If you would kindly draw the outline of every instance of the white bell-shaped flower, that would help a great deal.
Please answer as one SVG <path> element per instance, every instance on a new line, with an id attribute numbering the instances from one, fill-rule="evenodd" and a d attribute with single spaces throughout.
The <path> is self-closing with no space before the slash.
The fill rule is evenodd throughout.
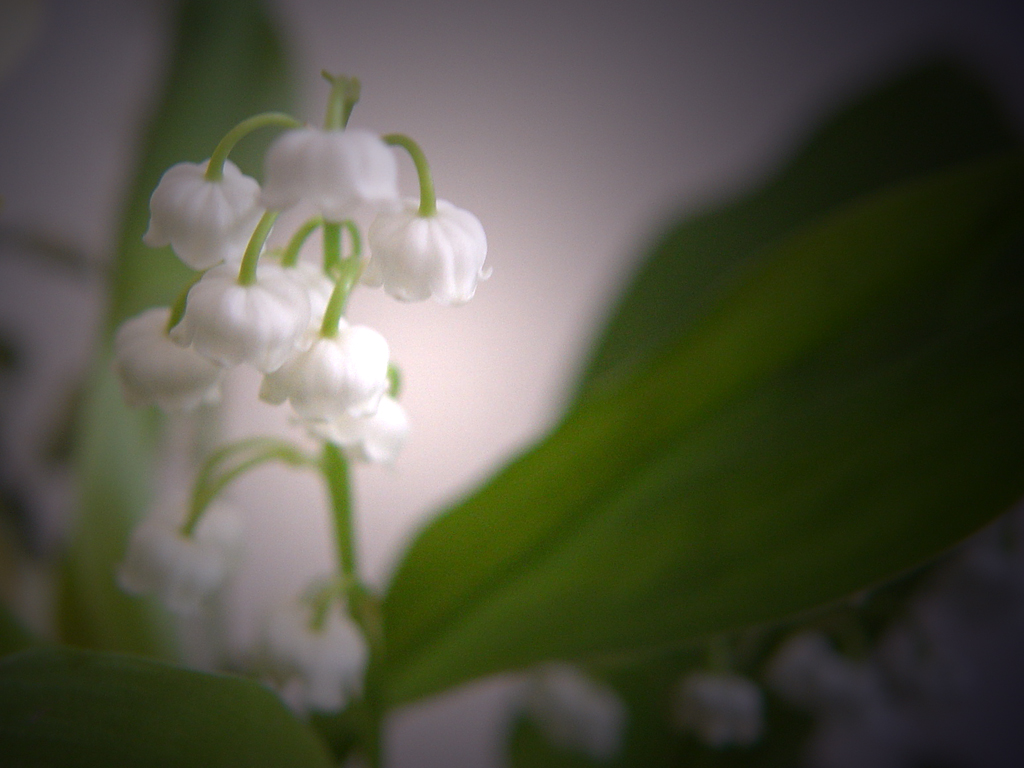
<path id="1" fill-rule="evenodd" d="M 625 706 L 612 689 L 593 680 L 572 665 L 561 663 L 551 663 L 542 666 L 531 677 L 526 694 L 526 712 L 552 742 L 563 749 L 581 752 L 596 760 L 605 761 L 613 759 L 620 751 L 627 718 Z"/>
<path id="2" fill-rule="evenodd" d="M 411 301 L 432 297 L 441 304 L 456 305 L 469 301 L 474 295 L 478 282 L 489 275 L 484 269 L 487 247 L 486 236 L 482 225 L 474 215 L 443 200 L 436 200 L 436 214 L 425 217 L 418 215 L 418 202 L 407 198 L 400 210 L 380 212 L 367 231 L 371 255 L 363 280 L 370 285 L 383 285 L 385 291 L 396 298 Z"/>
<path id="3" fill-rule="evenodd" d="M 805 631 L 788 638 L 778 649 L 767 667 L 766 680 L 774 691 L 794 705 L 817 711 L 855 710 L 883 697 L 880 681 L 868 665 L 855 662 L 837 652 L 824 634 L 817 631 Z"/>
<path id="4" fill-rule="evenodd" d="M 341 446 L 350 459 L 364 462 L 390 464 L 394 462 L 405 443 L 409 430 L 409 422 L 404 408 L 390 396 L 384 395 L 380 400 L 376 411 L 373 415 L 359 417 L 344 413 L 333 418 L 321 420 L 310 420 L 303 422 L 314 435 Z"/>
<path id="5" fill-rule="evenodd" d="M 193 409 L 204 403 L 216 402 L 220 398 L 223 369 L 191 349 L 183 348 L 169 338 L 166 329 L 171 309 L 164 307 L 150 309 L 124 322 L 117 331 L 114 341 L 114 367 L 120 382 L 125 402 L 132 407 L 155 404 L 167 411 L 181 411 Z"/>
<path id="6" fill-rule="evenodd" d="M 283 210 L 301 201 L 307 201 L 317 208 L 328 221 L 339 222 L 350 218 L 359 205 L 397 201 L 397 161 L 394 153 L 378 135 L 363 129 L 327 130 L 308 127 L 290 130 L 277 137 L 268 150 L 265 159 L 265 173 L 261 201 L 265 208 Z"/>
<path id="7" fill-rule="evenodd" d="M 759 687 L 752 681 L 739 675 L 696 672 L 685 677 L 679 686 L 674 704 L 674 717 L 677 725 L 693 731 L 707 745 L 718 748 L 729 746 L 748 746 L 758 742 L 764 729 L 763 712 L 763 696 Z"/>
<path id="8" fill-rule="evenodd" d="M 146 518 L 133 532 L 125 559 L 119 568 L 117 578 L 122 589 L 133 594 L 154 594 L 171 610 L 180 614 L 193 613 L 223 585 L 239 557 L 243 541 L 243 528 L 240 518 L 234 508 L 222 502 L 214 501 L 206 510 L 190 538 L 182 534 L 183 514 L 169 514 L 162 509 Z"/>
<path id="9" fill-rule="evenodd" d="M 298 352 L 276 371 L 265 376 L 259 397 L 266 402 L 278 405 L 288 399 L 297 413 L 306 419 L 331 419 L 346 413 L 355 416 L 366 416 L 374 413 L 389 385 L 387 373 L 390 353 L 387 342 L 381 334 L 366 326 L 350 326 L 342 322 L 336 335 L 329 337 L 319 336 L 308 349 Z"/>
<path id="10" fill-rule="evenodd" d="M 151 216 L 148 230 L 142 239 L 151 248 L 170 244 L 178 257 L 186 264 L 196 270 L 207 269 L 223 261 L 238 263 L 263 212 L 259 199 L 260 188 L 256 180 L 243 174 L 234 163 L 228 160 L 224 163 L 222 180 L 210 181 L 205 178 L 208 161 L 201 163 L 179 162 L 165 172 L 150 199 Z"/>
<path id="11" fill-rule="evenodd" d="M 256 282 L 250 285 L 239 285 L 237 267 L 222 265 L 207 272 L 189 291 L 185 312 L 181 321 L 171 332 L 172 339 L 185 346 L 191 346 L 200 354 L 221 365 L 228 366 L 247 363 L 265 373 L 277 370 L 288 358 L 309 326 L 310 303 L 307 291 L 297 283 L 280 266 L 261 263 L 257 269 Z"/>
<path id="12" fill-rule="evenodd" d="M 366 643 L 357 626 L 335 605 L 328 610 L 320 627 L 313 627 L 313 610 L 309 605 L 296 601 L 280 607 L 270 618 L 266 631 L 264 649 L 275 683 L 290 706 L 302 714 L 308 711 L 336 711 L 342 709 L 352 697 L 361 691 L 369 653 Z"/>

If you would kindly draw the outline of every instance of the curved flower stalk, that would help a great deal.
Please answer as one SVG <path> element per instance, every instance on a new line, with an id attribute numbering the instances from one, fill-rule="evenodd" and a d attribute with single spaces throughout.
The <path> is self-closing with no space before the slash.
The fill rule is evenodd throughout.
<path id="1" fill-rule="evenodd" d="M 171 308 L 161 307 L 148 310 L 122 324 L 114 339 L 114 366 L 120 382 L 125 402 L 132 407 L 154 404 L 168 412 L 192 410 L 202 404 L 220 400 L 223 368 L 190 349 L 183 348 L 169 337 L 167 328 L 172 312 Z"/>
<path id="2" fill-rule="evenodd" d="M 178 257 L 188 266 L 197 270 L 207 269 L 225 261 L 237 264 L 241 259 L 247 243 L 264 211 L 259 201 L 260 187 L 256 180 L 245 175 L 229 160 L 223 163 L 223 173 L 218 180 L 209 180 L 207 173 L 210 160 L 200 163 L 179 162 L 165 172 L 150 200 L 151 218 L 142 242 L 152 247 L 170 245 Z"/>
<path id="3" fill-rule="evenodd" d="M 222 587 L 241 553 L 243 530 L 241 520 L 234 508 L 222 501 L 209 506 L 193 532 L 184 532 L 185 515 L 161 509 L 152 514 L 134 530 L 125 559 L 118 570 L 118 582 L 122 589 L 133 594 L 154 594 L 172 611 L 181 614 L 194 613 Z"/>
<path id="4" fill-rule="evenodd" d="M 673 713 L 675 722 L 679 727 L 692 731 L 708 746 L 719 748 L 730 746 L 750 746 L 759 740 L 764 730 L 763 711 L 763 696 L 759 687 L 750 679 L 734 674 L 702 672 L 695 672 L 684 678 L 677 690 Z"/>
<path id="5" fill-rule="evenodd" d="M 627 719 L 627 713 L 624 704 L 610 687 L 598 683 L 584 674 L 577 667 L 563 663 L 551 663 L 543 666 L 531 674 L 526 693 L 525 712 L 551 740 L 554 744 L 568 750 L 578 751 L 596 760 L 608 762 L 620 752 Z"/>

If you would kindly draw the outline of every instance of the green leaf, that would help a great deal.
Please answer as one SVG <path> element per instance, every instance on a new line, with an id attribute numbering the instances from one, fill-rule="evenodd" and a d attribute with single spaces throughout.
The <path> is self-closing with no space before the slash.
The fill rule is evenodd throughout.
<path id="1" fill-rule="evenodd" d="M 0 734 L 4 765 L 33 766 L 153 768 L 238 767 L 319 768 L 333 765 L 313 731 L 294 718 L 274 694 L 253 682 L 234 677 L 196 672 L 138 658 L 66 649 L 27 651 L 0 661 Z"/>
<path id="2" fill-rule="evenodd" d="M 115 566 L 122 559 L 132 525 L 150 504 L 153 461 L 161 421 L 154 412 L 129 410 L 123 403 L 111 370 L 110 338 L 118 323 L 150 306 L 171 304 L 191 275 L 168 248 L 150 249 L 140 241 L 148 223 L 148 201 L 163 172 L 174 163 L 207 159 L 220 138 L 239 121 L 258 112 L 286 107 L 285 66 L 281 45 L 261 3 L 248 0 L 190 0 L 181 4 L 173 56 L 162 96 L 145 140 L 136 178 L 128 195 L 111 287 L 111 301 L 107 326 L 82 399 L 81 416 L 75 438 L 74 461 L 80 489 L 80 504 L 62 581 L 60 620 L 64 639 L 72 644 L 111 650 L 166 654 L 165 616 L 152 603 L 122 595 L 114 583 Z M 231 157 L 249 173 L 256 172 L 260 154 L 269 134 L 245 139 Z"/>
<path id="3" fill-rule="evenodd" d="M 398 569 L 385 602 L 391 701 L 404 702 L 495 671 L 525 667 L 539 661 L 685 644 L 703 635 L 787 616 L 883 580 L 938 553 L 1008 508 L 1024 492 L 1024 469 L 1018 460 L 1024 415 L 1024 268 L 1024 168 L 1018 156 L 951 170 L 867 196 L 805 227 L 746 265 L 689 331 L 632 374 L 589 395 L 548 438 L 509 465 L 485 487 L 423 531 Z"/>
<path id="4" fill-rule="evenodd" d="M 604 380 L 627 374 L 633 365 L 651 355 L 699 321 L 744 264 L 803 225 L 863 195 L 951 165 L 1014 149 L 1021 143 L 1012 121 L 975 78 L 952 62 L 937 60 L 923 65 L 866 96 L 825 122 L 765 186 L 736 200 L 696 216 L 688 216 L 659 239 L 616 304 L 594 349 L 579 386 L 583 393 Z"/>
<path id="5" fill-rule="evenodd" d="M 6 606 L 0 603 L 0 656 L 11 654 L 31 647 L 38 642 Z"/>

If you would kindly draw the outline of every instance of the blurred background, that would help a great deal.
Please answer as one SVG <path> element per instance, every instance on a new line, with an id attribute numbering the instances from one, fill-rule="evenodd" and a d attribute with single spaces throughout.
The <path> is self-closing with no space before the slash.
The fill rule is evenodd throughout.
<path id="1" fill-rule="evenodd" d="M 361 468 L 356 475 L 357 520 L 364 570 L 371 583 L 383 584 L 404 543 L 423 520 L 469 489 L 555 421 L 599 321 L 646 245 L 677 215 L 745 189 L 781 162 L 819 116 L 884 76 L 939 51 L 973 66 L 1024 126 L 1024 22 L 1017 2 L 882 0 L 753 3 L 737 0 L 499 1 L 487 0 L 279 0 L 268 3 L 284 39 L 299 93 L 298 117 L 319 123 L 327 90 L 320 69 L 360 76 L 364 92 L 351 124 L 415 137 L 430 159 L 439 196 L 475 212 L 487 229 L 492 276 L 464 308 L 400 304 L 369 290 L 355 293 L 349 316 L 384 333 L 404 374 L 403 401 L 413 423 L 412 437 L 394 468 Z M 92 356 L 106 298 L 103 272 L 116 243 L 121 208 L 169 56 L 175 4 L 166 0 L 2 0 L 0 24 L 0 249 L 0 340 L 20 362 L 19 373 L 0 382 L 0 482 L 23 495 L 32 514 L 29 536 L 40 554 L 59 550 L 72 497 L 70 478 L 43 461 Z M 310 577 L 329 571 L 331 544 L 317 479 L 268 467 L 238 484 L 233 493 L 253 524 L 245 570 L 229 597 L 231 643 L 246 648 L 267 606 L 299 591 Z M 514 683 L 492 680 L 397 714 L 389 737 L 396 765 L 482 767 L 500 764 L 499 735 Z M 223 425 L 228 436 L 290 431 L 284 410 L 255 403 L 256 377 L 234 376 Z M 975 672 L 977 694 L 984 699 L 988 668 L 1012 663 L 1024 634 L 1020 617 L 1001 604 L 975 621 L 1001 649 Z M 42 577 L 20 581 L 18 602 L 28 623 L 47 630 L 50 586 Z M 844 764 L 907 764 L 889 732 L 873 736 L 880 752 Z M 947 765 L 999 765 L 993 754 L 960 759 Z M 46 238 L 51 256 L 41 257 L 31 238 Z M 963 742 L 1004 738 L 963 731 Z M 406 191 L 415 190 L 411 167 L 404 167 Z M 1019 658 L 1010 678 L 1024 683 Z M 1005 715 L 1012 700 L 996 696 Z"/>

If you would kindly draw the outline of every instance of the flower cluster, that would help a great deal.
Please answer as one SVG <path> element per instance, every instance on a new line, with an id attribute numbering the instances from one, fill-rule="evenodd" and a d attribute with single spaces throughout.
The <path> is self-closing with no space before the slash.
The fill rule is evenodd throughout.
<path id="1" fill-rule="evenodd" d="M 360 90 L 357 79 L 325 75 L 332 86 L 324 128 L 311 127 L 281 113 L 258 114 L 233 128 L 203 163 L 180 162 L 165 172 L 151 198 L 147 246 L 169 246 L 183 263 L 199 273 L 173 306 L 151 308 L 121 325 L 114 342 L 115 366 L 128 405 L 156 405 L 167 411 L 186 411 L 219 399 L 224 376 L 235 366 L 248 366 L 264 376 L 258 397 L 271 405 L 289 404 L 295 422 L 324 447 L 324 460 L 311 460 L 289 447 L 258 441 L 216 451 L 200 473 L 187 515 L 154 515 L 137 529 L 119 577 L 127 591 L 155 593 L 179 613 L 194 610 L 223 585 L 234 557 L 237 517 L 228 525 L 214 500 L 230 479 L 264 461 L 277 459 L 321 469 L 332 489 L 345 461 L 388 463 L 395 460 L 409 431 L 408 419 L 397 399 L 397 372 L 388 343 L 377 330 L 347 321 L 344 313 L 350 292 L 358 285 L 377 286 L 403 302 L 432 298 L 446 306 L 468 302 L 485 273 L 486 237 L 477 217 L 435 196 L 429 168 L 421 148 L 407 136 L 346 127 Z M 357 690 L 368 651 L 359 629 L 346 617 L 342 593 L 312 621 L 287 611 L 273 621 L 265 643 L 277 674 L 298 709 L 337 709 Z M 262 185 L 226 159 L 235 143 L 250 131 L 266 127 L 284 128 L 266 152 Z M 272 252 L 265 246 L 280 213 L 299 205 L 317 212 L 291 235 L 286 247 Z M 419 173 L 419 199 L 399 197 L 397 148 L 407 151 Z M 306 240 L 320 229 L 324 254 L 316 262 L 300 257 Z M 357 577 L 351 561 L 339 563 L 339 573 L 355 585 Z"/>

